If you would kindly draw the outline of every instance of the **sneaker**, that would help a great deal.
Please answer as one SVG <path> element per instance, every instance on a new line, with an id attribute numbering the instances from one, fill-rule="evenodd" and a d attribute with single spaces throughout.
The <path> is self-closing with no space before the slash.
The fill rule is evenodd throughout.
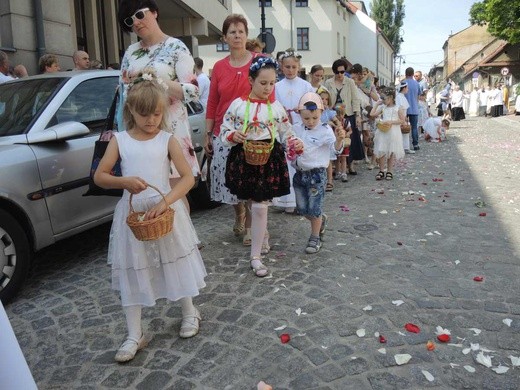
<path id="1" fill-rule="evenodd" d="M 348 177 L 346 173 L 343 173 L 341 176 L 341 181 L 344 182 L 348 182 Z"/>
<path id="2" fill-rule="evenodd" d="M 326 229 L 328 220 L 328 216 L 326 214 L 322 214 L 322 220 L 320 229 L 319 233 L 320 239 L 322 239 Z"/>
<path id="3" fill-rule="evenodd" d="M 420 150 L 420 148 L 417 144 L 415 147 L 414 145 L 414 151 L 416 151 Z"/>
<path id="4" fill-rule="evenodd" d="M 405 152 L 405 154 L 415 154 L 415 151 L 414 150 L 406 149 Z"/>
<path id="5" fill-rule="evenodd" d="M 334 176 L 334 180 L 340 180 L 342 176 L 341 173 L 336 173 Z"/>
<path id="6" fill-rule="evenodd" d="M 308 241 L 307 248 L 306 246 L 305 252 L 308 254 L 314 254 L 318 252 L 321 248 L 321 241 L 319 237 L 315 237 L 311 236 Z"/>

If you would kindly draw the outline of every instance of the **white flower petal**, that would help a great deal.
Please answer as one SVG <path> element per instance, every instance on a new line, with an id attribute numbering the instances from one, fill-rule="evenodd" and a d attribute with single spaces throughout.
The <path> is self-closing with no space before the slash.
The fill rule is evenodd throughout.
<path id="1" fill-rule="evenodd" d="M 433 232 L 438 235 L 442 235 L 440 232 L 436 231 Z"/>
<path id="2" fill-rule="evenodd" d="M 435 378 L 433 376 L 431 373 L 425 370 L 423 370 L 421 371 L 426 378 L 429 382 L 433 382 Z"/>
<path id="3" fill-rule="evenodd" d="M 438 335 L 444 334 L 451 335 L 451 332 L 447 329 L 442 328 L 441 326 L 438 326 L 437 325 L 435 334 Z"/>
<path id="4" fill-rule="evenodd" d="M 386 348 L 381 348 L 377 350 L 378 352 L 385 355 L 386 353 Z"/>
<path id="5" fill-rule="evenodd" d="M 460 261 L 459 260 L 455 260 L 454 264 L 455 262 L 455 266 L 456 265 L 460 264 Z"/>
<path id="6" fill-rule="evenodd" d="M 375 332 L 374 335 L 374 337 L 378 338 L 380 335 L 380 333 L 379 332 Z"/>
<path id="7" fill-rule="evenodd" d="M 287 326 L 288 325 L 283 325 L 274 329 L 275 331 L 279 331 L 284 330 Z"/>
<path id="8" fill-rule="evenodd" d="M 481 332 L 481 330 L 477 328 L 468 328 L 472 331 L 473 331 L 475 336 L 480 334 Z"/>
<path id="9" fill-rule="evenodd" d="M 511 326 L 512 320 L 512 319 L 507 318 L 501 321 L 509 327 Z"/>
<path id="10" fill-rule="evenodd" d="M 433 236 L 433 233 L 431 232 L 429 232 L 424 235 L 428 236 Z"/>
<path id="11" fill-rule="evenodd" d="M 502 374 L 508 371 L 509 369 L 509 367 L 499 365 L 498 367 L 492 367 L 491 369 L 498 374 Z"/>
<path id="12" fill-rule="evenodd" d="M 476 357 L 475 359 L 478 363 L 483 365 L 489 368 L 492 367 L 491 357 L 488 355 L 483 355 L 485 354 L 481 351 Z"/>
<path id="13" fill-rule="evenodd" d="M 361 328 L 363 329 L 358 329 L 356 332 L 357 336 L 361 338 L 362 337 L 364 337 L 366 333 L 365 329 Z"/>
<path id="14" fill-rule="evenodd" d="M 302 310 L 303 309 L 299 308 L 295 310 L 296 313 L 299 317 L 302 313 Z"/>
<path id="15" fill-rule="evenodd" d="M 461 366 L 459 364 L 451 363 L 450 364 L 451 369 L 452 368 L 453 368 Z"/>
<path id="16" fill-rule="evenodd" d="M 512 355 L 509 355 L 509 357 L 511 360 L 512 366 L 515 367 L 516 367 L 520 366 L 520 357 L 516 357 Z"/>
<path id="17" fill-rule="evenodd" d="M 324 348 L 325 350 L 329 348 L 326 346 L 321 345 L 323 346 L 321 346 L 323 350 Z"/>
<path id="18" fill-rule="evenodd" d="M 462 350 L 462 352 L 465 356 L 466 355 L 471 351 L 471 348 L 466 348 Z"/>
<path id="19" fill-rule="evenodd" d="M 346 243 L 338 243 L 335 245 L 340 246 L 345 246 L 348 244 Z"/>
<path id="20" fill-rule="evenodd" d="M 401 306 L 400 305 L 404 304 L 404 301 L 400 300 L 396 300 L 392 301 L 392 305 L 393 304 L 397 306 Z"/>
<path id="21" fill-rule="evenodd" d="M 481 348 L 480 347 L 479 343 L 470 343 L 470 346 L 471 350 L 476 351 L 477 351 Z"/>
<path id="22" fill-rule="evenodd" d="M 412 357 L 411 355 L 407 354 L 398 354 L 394 355 L 394 357 L 395 360 L 397 365 L 402 365 L 408 363 Z"/>
<path id="23" fill-rule="evenodd" d="M 468 372 L 473 373 L 477 370 L 473 367 L 468 365 L 466 365 L 465 364 L 464 369 L 466 369 Z"/>
<path id="24" fill-rule="evenodd" d="M 371 311 L 373 309 L 371 305 L 368 305 L 366 306 L 361 310 L 366 311 Z"/>
<path id="25" fill-rule="evenodd" d="M 400 331 L 398 331 L 398 334 L 402 336 L 406 336 L 406 334 Z"/>
<path id="26" fill-rule="evenodd" d="M 463 344 L 457 343 L 459 344 L 455 343 L 449 343 L 446 345 L 455 347 L 459 348 L 463 348 Z"/>
<path id="27" fill-rule="evenodd" d="M 388 211 L 387 210 L 384 210 L 380 211 L 380 214 L 388 214 Z"/>
<path id="28" fill-rule="evenodd" d="M 273 293 L 275 293 L 279 291 L 280 289 L 281 288 L 277 287 L 273 290 Z"/>

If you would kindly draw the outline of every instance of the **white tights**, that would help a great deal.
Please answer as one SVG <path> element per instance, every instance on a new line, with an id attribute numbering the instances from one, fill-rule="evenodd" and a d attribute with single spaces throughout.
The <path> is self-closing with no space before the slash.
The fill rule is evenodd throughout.
<path id="1" fill-rule="evenodd" d="M 252 220 L 251 227 L 251 258 L 259 258 L 261 255 L 261 250 L 264 239 L 266 232 L 267 227 L 268 205 L 266 202 L 252 202 L 251 207 L 251 216 Z"/>
<path id="2" fill-rule="evenodd" d="M 128 331 L 128 337 L 137 340 L 139 340 L 143 334 L 141 324 L 141 319 L 142 305 L 133 305 L 131 306 L 123 306 L 123 310 L 125 314 L 126 318 L 127 325 Z M 181 305 L 183 317 L 193 315 L 195 314 L 195 308 L 192 302 L 192 297 L 184 297 L 179 300 Z"/>

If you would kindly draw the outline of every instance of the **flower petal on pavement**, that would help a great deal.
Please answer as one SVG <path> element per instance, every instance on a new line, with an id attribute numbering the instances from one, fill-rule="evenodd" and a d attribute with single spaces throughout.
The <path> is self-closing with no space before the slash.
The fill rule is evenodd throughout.
<path id="1" fill-rule="evenodd" d="M 473 367 L 468 365 L 466 365 L 465 364 L 464 369 L 466 369 L 468 372 L 473 373 L 477 370 Z"/>
<path id="2" fill-rule="evenodd" d="M 508 371 L 509 369 L 509 367 L 499 365 L 498 367 L 492 367 L 491 369 L 498 374 L 502 374 Z"/>
<path id="3" fill-rule="evenodd" d="M 420 371 L 422 372 L 422 373 L 429 382 L 433 382 L 435 378 L 433 376 L 431 373 L 425 370 Z"/>
<path id="4" fill-rule="evenodd" d="M 513 319 L 505 318 L 507 319 L 504 319 L 501 321 L 509 327 L 511 326 L 512 320 Z"/>
<path id="5" fill-rule="evenodd" d="M 477 363 L 481 364 L 489 368 L 492 367 L 491 357 L 488 355 L 483 355 L 485 354 L 481 351 L 476 357 L 475 359 Z"/>
<path id="6" fill-rule="evenodd" d="M 420 332 L 420 328 L 416 325 L 411 323 L 408 323 L 404 326 L 407 331 L 414 333 L 418 333 Z"/>
<path id="7" fill-rule="evenodd" d="M 407 363 L 411 360 L 412 356 L 408 354 L 398 354 L 394 355 L 394 357 L 395 360 L 397 365 L 402 365 Z"/>

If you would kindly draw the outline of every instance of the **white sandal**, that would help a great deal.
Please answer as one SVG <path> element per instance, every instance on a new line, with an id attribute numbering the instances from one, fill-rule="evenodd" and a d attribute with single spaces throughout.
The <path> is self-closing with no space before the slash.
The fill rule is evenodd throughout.
<path id="1" fill-rule="evenodd" d="M 263 277 L 267 276 L 269 272 L 267 267 L 262 263 L 260 257 L 252 257 L 250 261 L 250 265 L 253 271 L 257 277 Z M 252 262 L 256 260 L 259 261 L 259 265 L 255 266 L 253 266 Z"/>
<path id="2" fill-rule="evenodd" d="M 135 338 L 128 337 L 119 348 L 115 356 L 115 361 L 120 362 L 120 363 L 129 361 L 133 359 L 138 351 L 142 349 L 147 346 L 150 340 L 143 334 L 139 340 L 133 339 Z"/>
<path id="3" fill-rule="evenodd" d="M 183 316 L 180 330 L 179 335 L 182 338 L 190 338 L 198 334 L 199 330 L 200 322 L 202 319 L 199 311 L 195 307 L 195 313 L 191 315 Z"/>
<path id="4" fill-rule="evenodd" d="M 251 229 L 249 228 L 245 228 L 245 234 L 243 238 L 242 242 L 244 246 L 251 246 L 252 240 L 251 233 Z"/>

